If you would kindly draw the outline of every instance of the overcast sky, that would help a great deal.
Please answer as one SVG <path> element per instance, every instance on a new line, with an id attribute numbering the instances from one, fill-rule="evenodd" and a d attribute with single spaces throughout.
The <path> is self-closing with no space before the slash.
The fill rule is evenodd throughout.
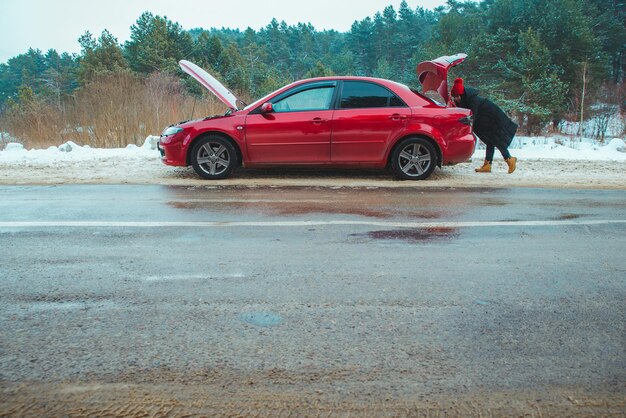
<path id="1" fill-rule="evenodd" d="M 4 63 L 10 58 L 25 52 L 31 47 L 45 52 L 52 48 L 60 52 L 81 52 L 77 39 L 87 30 L 98 37 L 103 29 L 108 29 L 123 44 L 130 36 L 130 27 L 145 10 L 157 15 L 166 16 L 171 20 L 180 23 L 184 29 L 220 27 L 245 29 L 249 27 L 257 30 L 267 25 L 273 17 L 291 24 L 310 22 L 317 29 L 333 29 L 343 32 L 348 31 L 354 21 L 370 16 L 390 5 L 398 11 L 401 0 L 315 0 L 311 1 L 287 0 L 56 0 L 0 0 L 0 63 Z M 414 9 L 419 6 L 429 9 L 445 4 L 446 0 L 406 0 L 410 7 Z"/>

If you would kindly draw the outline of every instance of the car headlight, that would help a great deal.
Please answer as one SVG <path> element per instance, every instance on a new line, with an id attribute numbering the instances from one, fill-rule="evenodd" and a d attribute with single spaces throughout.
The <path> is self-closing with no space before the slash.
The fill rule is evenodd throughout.
<path id="1" fill-rule="evenodd" d="M 161 136 L 164 137 L 171 136 L 183 131 L 183 128 L 177 127 L 168 127 L 162 132 Z"/>

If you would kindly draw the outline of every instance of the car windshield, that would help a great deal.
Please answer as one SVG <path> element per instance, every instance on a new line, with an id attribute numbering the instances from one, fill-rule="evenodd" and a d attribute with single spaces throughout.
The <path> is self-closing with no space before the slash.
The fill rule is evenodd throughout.
<path id="1" fill-rule="evenodd" d="M 266 95 L 252 103 L 246 106 L 245 106 L 243 110 L 247 110 L 257 106 L 265 102 L 269 97 L 273 95 L 280 90 L 282 90 L 288 87 L 290 87 L 296 83 L 294 82 L 278 90 L 272 92 Z"/>
<path id="2" fill-rule="evenodd" d="M 272 93 L 270 93 L 258 100 L 244 107 L 244 110 L 246 110 L 256 106 L 262 103 L 274 93 L 273 91 Z"/>

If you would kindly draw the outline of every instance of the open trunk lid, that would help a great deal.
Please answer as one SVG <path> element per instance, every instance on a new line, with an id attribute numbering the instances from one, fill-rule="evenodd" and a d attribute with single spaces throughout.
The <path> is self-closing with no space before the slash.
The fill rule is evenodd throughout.
<path id="1" fill-rule="evenodd" d="M 448 80 L 447 80 L 449 69 L 463 62 L 466 58 L 467 54 L 461 53 L 449 56 L 443 56 L 431 61 L 426 61 L 419 63 L 416 69 L 418 79 L 422 85 L 422 89 L 423 93 L 434 91 L 445 101 L 446 105 L 451 105 L 448 89 Z"/>

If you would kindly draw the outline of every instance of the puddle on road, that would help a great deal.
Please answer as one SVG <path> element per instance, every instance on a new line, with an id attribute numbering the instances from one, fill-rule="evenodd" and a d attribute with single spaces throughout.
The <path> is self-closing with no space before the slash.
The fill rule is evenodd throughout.
<path id="1" fill-rule="evenodd" d="M 347 206 L 336 207 L 331 204 L 319 204 L 315 205 L 307 204 L 290 204 L 268 208 L 278 215 L 285 216 L 291 216 L 304 215 L 316 213 L 329 214 L 355 215 L 373 218 L 388 218 L 394 215 L 393 213 L 382 209 L 378 210 L 371 209 L 364 207 L 353 207 Z"/>
<path id="2" fill-rule="evenodd" d="M 457 228 L 441 227 L 435 227 L 431 228 L 405 229 L 372 231 L 362 234 L 351 234 L 350 237 L 363 238 L 367 238 L 373 240 L 402 241 L 413 243 L 434 241 L 439 240 L 449 240 L 458 237 L 459 233 Z"/>
<path id="3" fill-rule="evenodd" d="M 239 318 L 244 322 L 253 325 L 263 327 L 271 327 L 279 325 L 283 322 L 283 318 L 279 315 L 274 313 L 268 312 L 253 312 L 249 313 L 241 314 Z"/>
<path id="4" fill-rule="evenodd" d="M 185 209 L 192 210 L 199 209 L 202 207 L 196 202 L 175 201 L 171 201 L 166 203 L 173 208 L 180 209 Z"/>
<path id="5" fill-rule="evenodd" d="M 225 212 L 234 213 L 262 213 L 278 216 L 297 216 L 313 214 L 336 214 L 360 216 L 371 218 L 388 218 L 400 216 L 424 219 L 439 219 L 445 215 L 441 210 L 414 199 L 409 202 L 404 199 L 399 201 L 406 203 L 398 205 L 395 200 L 389 199 L 387 195 L 363 192 L 358 194 L 341 192 L 331 193 L 320 191 L 314 194 L 310 190 L 306 193 L 284 194 L 276 196 L 275 194 L 266 195 L 255 193 L 217 195 L 213 198 L 192 198 L 188 196 L 167 201 L 167 205 L 172 208 L 185 211 Z"/>
<path id="6" fill-rule="evenodd" d="M 326 203 L 312 202 L 290 202 L 280 201 L 272 202 L 266 201 L 262 202 L 256 201 L 247 202 L 243 201 L 239 202 L 215 202 L 181 201 L 169 201 L 168 205 L 177 209 L 196 211 L 204 210 L 209 211 L 242 212 L 260 212 L 280 216 L 294 216 L 311 214 L 315 213 L 336 214 L 353 215 L 377 218 L 389 218 L 395 214 L 392 210 L 381 209 L 377 210 L 368 208 L 364 205 L 354 206 L 347 206 L 331 202 Z"/>
<path id="7" fill-rule="evenodd" d="M 577 219 L 581 217 L 581 215 L 577 214 L 565 213 L 567 214 L 562 214 L 554 219 L 558 220 L 570 220 Z"/>
<path id="8" fill-rule="evenodd" d="M 481 205 L 487 207 L 498 207 L 507 205 L 509 202 L 502 200 L 492 198 L 490 199 L 485 199 L 480 202 Z"/>

